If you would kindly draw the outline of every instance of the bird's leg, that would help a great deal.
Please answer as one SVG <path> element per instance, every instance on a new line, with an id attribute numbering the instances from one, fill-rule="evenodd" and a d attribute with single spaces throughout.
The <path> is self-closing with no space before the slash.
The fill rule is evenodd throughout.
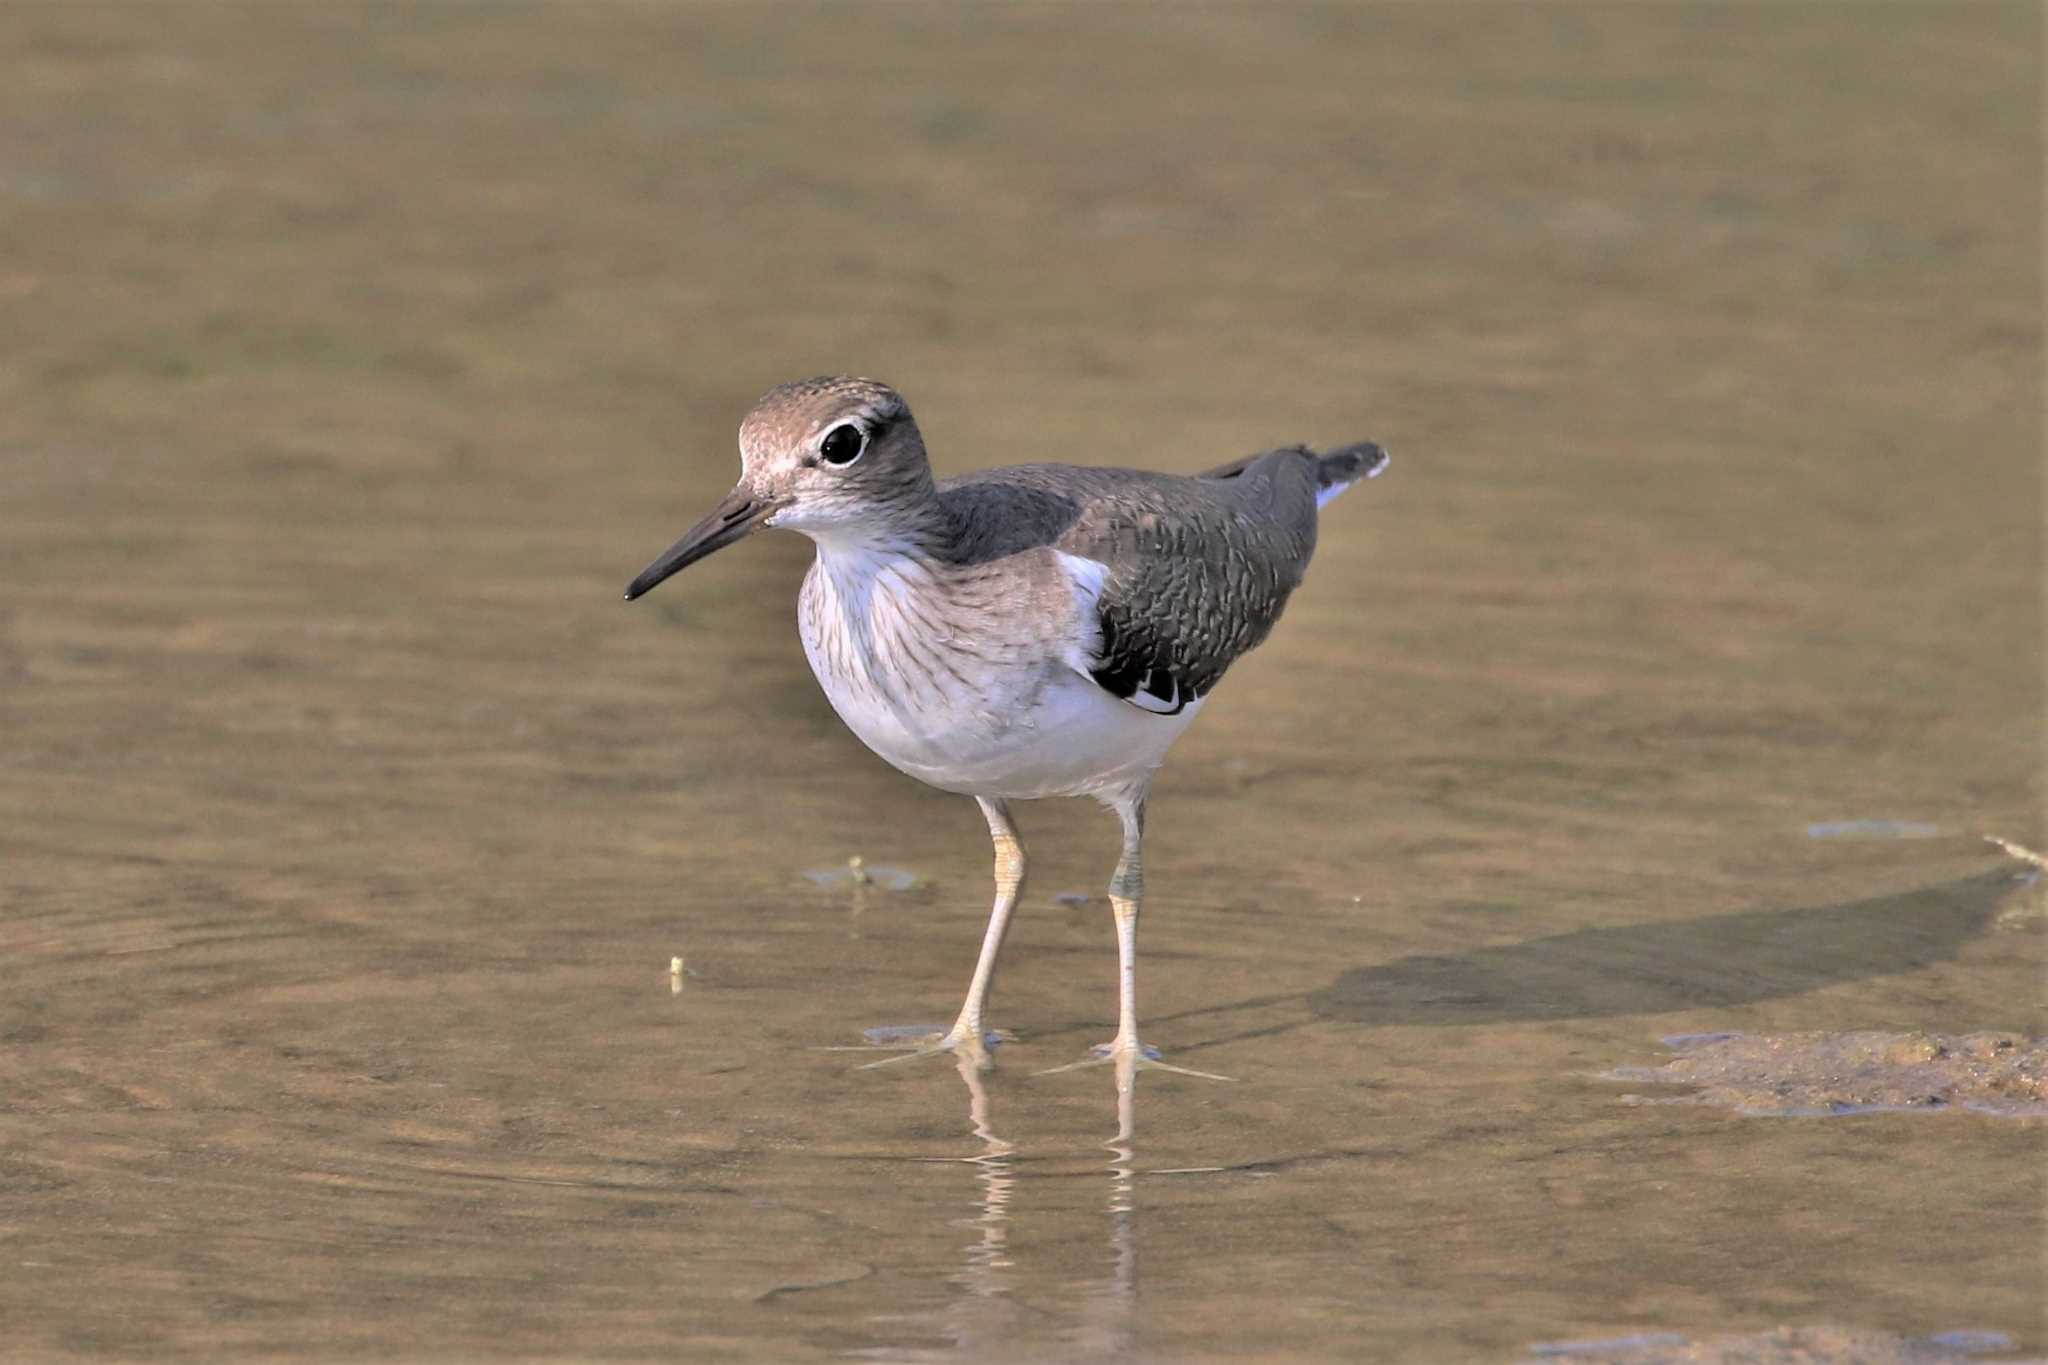
<path id="1" fill-rule="evenodd" d="M 983 1039 L 983 1013 L 1010 918 L 1019 903 L 1026 875 L 1025 849 L 1005 801 L 993 798 L 976 798 L 988 822 L 994 853 L 995 900 L 977 964 L 959 1015 L 949 1037 Z"/>
<path id="2" fill-rule="evenodd" d="M 960 1012 L 952 1028 L 944 1034 L 911 1045 L 906 1055 L 867 1064 L 870 1068 L 946 1051 L 957 1051 L 974 1057 L 978 1066 L 989 1066 L 983 1014 L 1009 920 L 1021 897 L 1026 871 L 1025 848 L 1003 799 L 976 798 L 987 820 L 994 849 L 995 899 L 978 961 Z"/>
<path id="3" fill-rule="evenodd" d="M 1138 1037 L 1135 984 L 1137 923 L 1143 892 L 1142 843 L 1147 788 L 1142 785 L 1133 792 L 1121 794 L 1110 802 L 1120 819 L 1123 830 L 1122 852 L 1108 889 L 1117 935 L 1119 966 L 1119 1021 L 1117 1034 L 1109 1044 L 1096 1047 L 1089 1058 L 1039 1074 L 1049 1074 L 1117 1061 L 1120 1089 L 1128 1085 L 1131 1073 L 1138 1069 L 1157 1069 L 1209 1079 L 1229 1080 L 1222 1076 L 1165 1064 L 1149 1053 Z"/>

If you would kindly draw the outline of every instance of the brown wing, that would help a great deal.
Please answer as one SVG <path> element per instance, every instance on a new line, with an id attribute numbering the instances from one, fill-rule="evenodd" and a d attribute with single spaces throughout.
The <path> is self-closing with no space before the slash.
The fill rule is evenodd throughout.
<path id="1" fill-rule="evenodd" d="M 1304 571 L 1315 544 L 1317 459 L 1304 449 L 1277 450 L 1226 466 L 1227 478 L 1191 478 L 1150 472 L 1050 465 L 1007 467 L 946 480 L 939 489 L 963 526 L 958 553 L 970 563 L 1048 547 L 1104 566 L 1096 607 L 1100 637 L 1088 672 L 1105 690 L 1144 709 L 1171 715 L 1209 691 L 1233 661 L 1265 638 Z"/>
<path id="2" fill-rule="evenodd" d="M 963 529 L 955 552 L 969 564 L 1048 547 L 1104 566 L 1095 610 L 1100 638 L 1090 661 L 1089 675 L 1111 693 L 1146 710 L 1172 715 L 1208 692 L 1235 660 L 1265 639 L 1304 573 L 1315 546 L 1318 501 L 1383 468 L 1386 457 L 1377 445 L 1362 443 L 1323 455 L 1295 446 L 1248 456 L 1194 478 L 1150 472 L 1056 465 L 1013 466 L 945 479 L 938 488 Z"/>
<path id="3" fill-rule="evenodd" d="M 1102 638 L 1090 675 L 1109 692 L 1146 710 L 1172 715 L 1209 692 L 1233 662 L 1265 639 L 1305 571 L 1316 541 L 1315 466 L 1306 451 L 1276 451 L 1230 467 L 1227 479 L 1177 480 L 1165 489 L 1135 488 L 1095 502 L 1056 547 L 1106 567 L 1097 606 Z"/>

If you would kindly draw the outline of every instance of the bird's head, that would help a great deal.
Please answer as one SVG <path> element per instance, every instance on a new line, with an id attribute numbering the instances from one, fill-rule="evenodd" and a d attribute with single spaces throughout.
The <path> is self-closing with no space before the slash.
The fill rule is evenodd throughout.
<path id="1" fill-rule="evenodd" d="M 674 573 L 759 529 L 774 527 L 798 530 L 821 542 L 881 540 L 933 497 L 933 483 L 922 438 L 903 398 L 887 385 L 863 378 L 825 377 L 783 384 L 765 394 L 743 421 L 738 435 L 743 470 L 738 484 L 711 512 L 644 570 L 626 590 L 627 600 L 637 598 Z"/>

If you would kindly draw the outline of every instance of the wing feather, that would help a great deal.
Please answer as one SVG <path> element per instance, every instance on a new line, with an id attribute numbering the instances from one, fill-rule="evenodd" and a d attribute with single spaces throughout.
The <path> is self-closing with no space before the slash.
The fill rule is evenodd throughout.
<path id="1" fill-rule="evenodd" d="M 1297 452 L 1274 452 L 1240 466 L 1228 480 L 1186 479 L 1125 485 L 1092 497 L 1057 543 L 1060 552 L 1104 565 L 1095 603 L 1102 642 L 1088 672 L 1100 686 L 1136 707 L 1171 716 L 1207 694 L 1235 660 L 1266 637 L 1301 578 L 1315 543 L 1315 470 Z"/>
<path id="2" fill-rule="evenodd" d="M 956 476 L 938 486 L 962 530 L 956 553 L 970 563 L 1049 547 L 1058 553 L 1086 611 L 1092 608 L 1097 636 L 1069 662 L 1114 695 L 1143 710 L 1172 716 L 1206 695 L 1235 660 L 1264 640 L 1302 577 L 1315 546 L 1319 496 L 1377 471 L 1385 456 L 1369 443 L 1320 457 L 1303 446 L 1251 455 L 1194 478 L 1152 472 L 1057 465 L 1012 466 Z"/>

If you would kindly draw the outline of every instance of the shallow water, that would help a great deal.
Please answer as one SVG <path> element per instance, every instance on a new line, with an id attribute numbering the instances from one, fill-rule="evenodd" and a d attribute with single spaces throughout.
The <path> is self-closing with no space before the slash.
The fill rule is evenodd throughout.
<path id="1" fill-rule="evenodd" d="M 1165 29 L 1150 10 L 134 7 L 20 7 L 1 17 L 0 293 L 9 320 L 0 563 L 0 1354 L 1179 1360 L 1251 1355 L 1499 1362 L 1553 1343 L 1807 1332 L 1834 1343 L 1987 1331 L 2040 1354 L 2044 1124 L 1965 1112 L 1783 1120 L 1629 1102 L 1613 1070 L 1660 1065 L 1674 1034 L 2044 1033 L 2042 891 L 1979 834 L 2042 848 L 2037 15 L 2026 7 L 1843 7 L 1202 10 Z M 729 484 L 737 417 L 773 381 L 832 368 L 875 372 L 905 388 L 944 469 L 1046 457 L 1194 469 L 1277 440 L 1382 439 L 1395 468 L 1330 508 L 1315 569 L 1272 642 L 1237 668 L 1165 769 L 1152 806 L 1139 992 L 1150 1041 L 1229 1084 L 1145 1074 L 1124 1108 L 1105 1070 L 1041 1077 L 1111 1031 L 1115 972 L 1105 903 L 1115 823 L 1085 802 L 1022 809 L 1034 869 L 990 1021 L 1015 1034 L 986 1078 L 937 1060 L 856 1072 L 864 1032 L 951 1017 L 990 899 L 986 834 L 971 802 L 921 789 L 858 749 L 817 695 L 791 628 L 803 543 L 762 537 L 624 607 L 623 582 Z"/>

